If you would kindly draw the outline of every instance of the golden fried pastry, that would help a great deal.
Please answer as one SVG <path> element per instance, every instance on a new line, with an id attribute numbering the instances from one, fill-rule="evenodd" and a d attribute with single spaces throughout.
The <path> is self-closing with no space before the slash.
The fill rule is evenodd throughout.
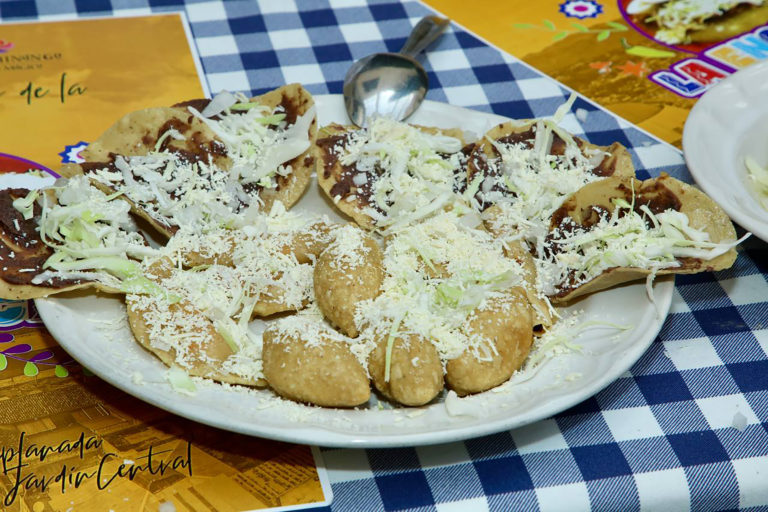
<path id="1" fill-rule="evenodd" d="M 521 240 L 516 240 L 506 243 L 504 251 L 506 256 L 516 261 L 522 266 L 525 271 L 523 277 L 526 284 L 525 288 L 526 295 L 533 311 L 535 331 L 539 332 L 552 326 L 556 320 L 554 309 L 545 295 L 538 291 L 537 282 L 537 272 L 534 259 L 525 242 Z"/>
<path id="2" fill-rule="evenodd" d="M 204 265 L 217 264 L 233 266 L 238 264 L 235 260 L 239 242 L 244 238 L 259 236 L 272 239 L 274 244 L 283 255 L 292 255 L 299 264 L 306 264 L 313 263 L 333 238 L 332 233 L 337 225 L 322 220 L 294 229 L 289 229 L 285 231 L 269 231 L 261 235 L 248 235 L 239 230 L 223 230 L 211 233 L 212 237 L 207 237 L 206 241 L 212 242 L 204 246 L 180 251 L 184 267 L 196 267 Z M 241 257 L 248 256 L 241 253 Z"/>
<path id="3" fill-rule="evenodd" d="M 333 238 L 333 232 L 337 225 L 332 224 L 322 221 L 313 224 L 304 229 L 298 230 L 293 235 L 289 244 L 284 245 L 281 250 L 286 254 L 291 254 L 296 258 L 299 263 L 314 263 Z"/>
<path id="4" fill-rule="evenodd" d="M 365 368 L 350 350 L 349 345 L 340 335 L 328 327 L 323 326 L 320 319 L 316 319 L 311 327 L 306 324 L 300 329 L 282 329 L 279 325 L 270 327 L 263 333 L 263 369 L 266 380 L 276 393 L 292 400 L 328 407 L 353 407 L 366 403 L 370 397 L 370 387 Z"/>
<path id="5" fill-rule="evenodd" d="M 311 301 L 313 293 L 312 268 L 313 251 L 318 252 L 329 241 L 332 225 L 324 221 L 316 221 L 281 231 L 272 226 L 265 226 L 261 229 L 219 230 L 199 234 L 180 231 L 170 239 L 164 251 L 180 261 L 183 266 L 192 270 L 201 270 L 213 265 L 229 266 L 240 274 L 246 295 L 256 300 L 252 312 L 254 316 L 266 317 L 277 313 L 302 309 Z M 297 220 L 292 212 L 286 220 Z"/>
<path id="6" fill-rule="evenodd" d="M 308 296 L 304 298 L 298 304 L 286 298 L 287 292 L 280 282 L 280 275 L 277 279 L 278 284 L 271 284 L 266 286 L 261 289 L 258 295 L 258 301 L 254 304 L 253 313 L 253 317 L 267 317 L 279 313 L 293 311 L 297 311 L 306 307 L 310 300 Z"/>
<path id="7" fill-rule="evenodd" d="M 221 372 L 221 364 L 234 353 L 229 345 L 202 313 L 187 302 L 168 305 L 168 318 L 179 318 L 178 322 L 163 325 L 164 336 L 171 336 L 184 341 L 183 346 L 163 348 L 162 343 L 153 340 L 153 331 L 157 327 L 153 325 L 152 305 L 144 305 L 143 301 L 146 297 L 135 295 L 127 295 L 126 300 L 129 326 L 137 342 L 156 356 L 167 366 L 180 366 L 188 375 L 203 377 L 226 383 L 263 387 L 267 385 L 263 379 L 245 377 Z"/>
<path id="8" fill-rule="evenodd" d="M 334 240 L 320 255 L 314 269 L 314 286 L 316 303 L 326 318 L 346 335 L 354 338 L 360 333 L 355 321 L 355 313 L 358 303 L 374 298 L 379 294 L 384 275 L 381 250 L 375 240 L 355 225 L 348 225 L 336 231 Z"/>
<path id="9" fill-rule="evenodd" d="M 394 337 L 391 349 L 391 356 L 387 359 L 388 345 L 388 338 L 384 337 L 378 341 L 368 360 L 368 369 L 375 387 L 385 396 L 403 405 L 414 406 L 424 405 L 436 397 L 443 388 L 443 367 L 438 353 L 432 343 L 417 334 Z"/>
<path id="10" fill-rule="evenodd" d="M 470 335 L 474 335 L 479 342 L 476 347 L 467 348 L 459 357 L 447 361 L 445 379 L 448 386 L 461 396 L 488 390 L 508 380 L 514 372 L 521 367 L 530 350 L 533 334 L 533 317 L 525 292 L 522 288 L 514 288 L 501 297 L 489 298 L 484 306 L 479 307 L 470 318 L 467 330 Z"/>
<path id="11" fill-rule="evenodd" d="M 216 264 L 228 266 L 236 266 L 233 259 L 237 238 L 238 232 L 234 231 L 220 233 L 220 235 L 214 244 L 210 244 L 203 247 L 188 249 L 178 252 L 184 266 L 192 268 Z"/>

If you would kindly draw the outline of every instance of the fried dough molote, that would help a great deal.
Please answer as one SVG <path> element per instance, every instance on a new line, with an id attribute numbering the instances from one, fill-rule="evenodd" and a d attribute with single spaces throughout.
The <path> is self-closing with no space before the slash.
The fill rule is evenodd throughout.
<path id="1" fill-rule="evenodd" d="M 533 312 L 535 330 L 540 331 L 545 330 L 553 325 L 556 321 L 556 312 L 547 298 L 543 293 L 539 291 L 537 284 L 537 271 L 534 259 L 526 243 L 521 240 L 515 240 L 505 244 L 504 251 L 506 256 L 513 259 L 519 263 L 525 271 L 523 278 L 526 284 L 524 288 L 527 297 Z"/>
<path id="2" fill-rule="evenodd" d="M 521 287 L 506 291 L 504 296 L 489 298 L 485 304 L 476 309 L 470 318 L 466 331 L 479 342 L 475 346 L 466 348 L 459 357 L 446 361 L 446 384 L 460 396 L 485 391 L 506 381 L 521 367 L 529 353 L 533 339 L 533 316 L 525 292 Z"/>
<path id="3" fill-rule="evenodd" d="M 434 399 L 443 390 L 443 368 L 438 352 L 431 342 L 417 334 L 395 336 L 392 342 L 392 346 L 388 347 L 388 337 L 381 337 L 368 359 L 368 368 L 373 384 L 383 395 L 403 405 L 414 406 L 424 405 Z"/>
<path id="4" fill-rule="evenodd" d="M 350 346 L 343 336 L 324 324 L 320 317 L 310 315 L 309 319 L 294 317 L 270 326 L 263 334 L 263 356 L 264 374 L 271 388 L 280 395 L 293 400 L 328 407 L 353 407 L 366 403 L 370 397 L 370 384 L 365 368 L 351 351 Z"/>
<path id="5" fill-rule="evenodd" d="M 352 224 L 336 230 L 334 240 L 320 255 L 314 269 L 314 286 L 316 303 L 327 319 L 347 335 L 354 338 L 360 333 L 355 318 L 357 304 L 375 298 L 379 293 L 384 274 L 382 267 L 382 257 L 381 250 L 376 241 L 361 229 Z"/>
<path id="6" fill-rule="evenodd" d="M 383 394 L 399 402 L 413 405 L 430 401 L 440 390 L 444 365 L 446 383 L 460 394 L 480 392 L 503 382 L 520 366 L 527 355 L 533 337 L 534 317 L 525 289 L 529 286 L 523 264 L 505 253 L 504 244 L 482 229 L 468 227 L 457 211 L 447 211 L 398 231 L 387 239 L 383 262 L 385 275 L 380 296 L 357 305 L 357 315 L 362 329 L 360 341 L 374 343 L 369 358 L 369 370 L 375 385 Z M 442 371 L 437 371 L 437 361 Z"/>
<path id="7" fill-rule="evenodd" d="M 300 310 L 311 301 L 313 293 L 313 266 L 303 243 L 298 247 L 302 261 L 291 251 L 297 238 L 312 238 L 315 244 L 321 245 L 326 240 L 327 232 L 323 230 L 309 232 L 303 229 L 282 231 L 272 231 L 266 228 L 262 231 L 254 229 L 219 230 L 201 234 L 180 231 L 169 240 L 164 252 L 179 261 L 182 266 L 191 270 L 203 270 L 209 267 L 222 266 L 231 268 L 241 282 L 244 295 L 253 301 L 251 315 L 264 317 L 283 312 Z"/>
<path id="8" fill-rule="evenodd" d="M 163 257 L 148 266 L 145 276 L 162 285 L 164 292 L 140 295 L 130 294 L 126 295 L 127 315 L 130 329 L 138 343 L 157 357 L 168 367 L 178 366 L 189 375 L 203 377 L 226 383 L 263 387 L 267 384 L 261 376 L 260 361 L 254 361 L 254 365 L 245 373 L 233 358 L 238 344 L 225 338 L 224 329 L 209 317 L 188 298 L 174 295 L 178 289 L 170 288 L 168 281 L 177 271 L 169 258 Z"/>
<path id="9" fill-rule="evenodd" d="M 261 377 L 242 376 L 222 371 L 222 366 L 234 353 L 226 341 L 215 329 L 212 322 L 206 320 L 202 313 L 187 302 L 168 305 L 169 318 L 180 318 L 178 322 L 164 323 L 165 336 L 172 336 L 185 341 L 177 346 L 169 345 L 165 346 L 160 342 L 153 340 L 153 322 L 152 305 L 144 305 L 141 301 L 145 296 L 129 295 L 126 298 L 128 320 L 131 331 L 139 344 L 157 357 L 168 367 L 177 366 L 183 369 L 188 375 L 209 378 L 215 381 L 261 387 L 265 387 L 266 383 Z"/>

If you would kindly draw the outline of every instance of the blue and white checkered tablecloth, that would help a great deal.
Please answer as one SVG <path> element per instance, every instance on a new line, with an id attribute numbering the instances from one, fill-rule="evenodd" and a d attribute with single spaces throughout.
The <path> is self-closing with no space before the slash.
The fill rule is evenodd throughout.
<path id="1" fill-rule="evenodd" d="M 448 511 L 485 510 L 706 510 L 751 509 L 768 510 L 768 244 L 753 238 L 742 245 L 735 267 L 721 273 L 677 277 L 671 312 L 652 347 L 628 372 L 599 394 L 556 416 L 522 428 L 452 444 L 400 449 L 323 449 L 335 497 L 330 510 L 391 510 L 410 509 Z M 353 61 L 375 51 L 398 51 L 416 21 L 431 11 L 422 3 L 396 0 L 317 0 L 203 1 L 161 0 L 0 0 L 0 21 L 43 20 L 111 14 L 126 15 L 185 10 L 211 92 L 227 88 L 256 94 L 289 82 L 302 82 L 312 94 L 340 93 L 345 72 Z M 493 48 L 455 25 L 423 59 L 432 86 L 427 98 L 516 118 L 550 115 L 570 93 L 542 73 Z M 616 140 L 630 148 L 641 178 L 664 171 L 690 182 L 681 153 L 583 99 L 574 106 L 589 112 L 583 123 L 571 116 L 570 125 L 593 143 L 607 145 Z M 733 421 L 740 414 L 747 420 L 743 428 Z"/>

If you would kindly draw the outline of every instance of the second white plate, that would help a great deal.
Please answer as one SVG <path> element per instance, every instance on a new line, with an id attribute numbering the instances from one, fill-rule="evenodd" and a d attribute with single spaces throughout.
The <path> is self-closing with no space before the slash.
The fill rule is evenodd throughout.
<path id="1" fill-rule="evenodd" d="M 691 111 L 684 127 L 683 146 L 686 161 L 692 175 L 703 191 L 719 204 L 734 221 L 763 240 L 768 241 L 768 212 L 759 205 L 754 187 L 750 184 L 744 158 L 751 156 L 762 165 L 768 164 L 768 61 L 764 61 L 737 72 L 712 88 L 700 98 Z"/>

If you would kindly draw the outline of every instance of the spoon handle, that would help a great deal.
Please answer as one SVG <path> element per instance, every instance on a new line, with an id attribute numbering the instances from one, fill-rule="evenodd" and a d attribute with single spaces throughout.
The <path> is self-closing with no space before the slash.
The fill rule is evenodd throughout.
<path id="1" fill-rule="evenodd" d="M 438 38 L 450 23 L 450 19 L 442 18 L 435 16 L 426 16 L 419 21 L 412 31 L 409 37 L 399 53 L 409 56 L 413 58 Z"/>

